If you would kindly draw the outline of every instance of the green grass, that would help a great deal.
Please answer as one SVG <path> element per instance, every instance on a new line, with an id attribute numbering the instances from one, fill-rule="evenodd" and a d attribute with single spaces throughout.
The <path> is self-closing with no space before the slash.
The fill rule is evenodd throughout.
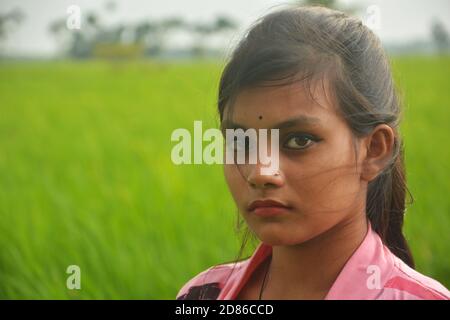
<path id="1" fill-rule="evenodd" d="M 215 100 L 221 65 L 212 63 L 187 63 L 174 65 L 150 63 L 113 64 L 98 62 L 77 63 L 54 62 L 50 63 L 0 64 L 0 298 L 63 299 L 87 299 L 92 298 L 171 299 L 188 279 L 211 265 L 234 259 L 240 243 L 233 230 L 236 212 L 232 199 L 227 190 L 220 166 L 174 166 L 170 158 L 172 131 L 177 128 L 192 128 L 194 120 L 204 120 L 203 127 L 217 127 Z M 449 128 L 447 122 L 450 118 L 448 81 L 450 58 L 403 58 L 395 61 L 396 74 L 406 100 L 405 120 L 402 129 L 405 136 L 406 156 L 409 187 L 417 201 L 407 211 L 406 233 L 416 258 L 418 270 L 450 286 L 449 228 L 450 219 Z M 81 267 L 81 290 L 67 290 L 65 269 L 73 263 Z"/>

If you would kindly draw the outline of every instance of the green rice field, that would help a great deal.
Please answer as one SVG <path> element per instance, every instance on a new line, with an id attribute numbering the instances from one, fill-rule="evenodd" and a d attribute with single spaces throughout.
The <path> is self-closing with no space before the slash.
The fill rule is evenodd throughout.
<path id="1" fill-rule="evenodd" d="M 0 63 L 0 299 L 174 299 L 177 292 L 186 281 L 209 266 L 234 259 L 241 241 L 234 231 L 237 212 L 227 188 L 220 165 L 174 165 L 171 160 L 171 132 L 177 128 L 193 129 L 193 120 L 203 120 L 203 127 L 217 127 L 216 98 L 219 77 L 224 62 L 181 62 L 177 63 L 147 62 L 54 62 Z M 408 184 L 415 201 L 407 210 L 405 231 L 415 257 L 418 270 L 450 287 L 450 90 L 450 57 L 403 57 L 393 59 L 395 74 L 404 99 L 404 120 L 401 130 L 404 138 Z M 78 265 L 81 270 L 81 290 L 69 290 L 66 286 L 68 265 Z"/>

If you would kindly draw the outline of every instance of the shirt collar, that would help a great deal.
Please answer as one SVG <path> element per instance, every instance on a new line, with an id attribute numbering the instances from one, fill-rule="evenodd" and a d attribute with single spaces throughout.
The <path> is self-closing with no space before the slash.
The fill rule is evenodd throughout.
<path id="1" fill-rule="evenodd" d="M 326 296 L 325 300 L 348 299 L 375 299 L 381 292 L 381 290 L 392 272 L 393 266 L 393 261 L 392 254 L 384 245 L 378 234 L 373 230 L 368 220 L 368 230 L 362 242 L 345 264 Z M 235 298 L 256 268 L 272 253 L 272 246 L 260 242 L 250 258 L 243 262 L 236 269 L 235 273 L 224 286 L 221 293 L 217 299 L 235 299 Z M 379 277 L 379 286 L 374 286 L 369 283 L 371 276 Z"/>

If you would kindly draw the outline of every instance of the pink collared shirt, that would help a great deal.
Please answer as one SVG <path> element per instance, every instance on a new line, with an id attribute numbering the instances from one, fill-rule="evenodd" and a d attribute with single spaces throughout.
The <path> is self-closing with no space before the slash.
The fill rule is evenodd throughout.
<path id="1" fill-rule="evenodd" d="M 385 300 L 415 300 L 419 299 L 434 300 L 450 300 L 450 292 L 439 282 L 412 269 L 390 251 L 382 242 L 381 238 L 371 227 L 369 222 L 368 231 L 363 241 L 344 266 L 324 299 L 329 300 L 347 299 L 364 300 L 378 299 Z M 200 273 L 186 283 L 177 294 L 177 299 L 203 299 L 234 300 L 258 265 L 271 255 L 272 247 L 268 245 L 261 243 L 256 249 L 250 258 L 236 263 L 214 266 Z"/>

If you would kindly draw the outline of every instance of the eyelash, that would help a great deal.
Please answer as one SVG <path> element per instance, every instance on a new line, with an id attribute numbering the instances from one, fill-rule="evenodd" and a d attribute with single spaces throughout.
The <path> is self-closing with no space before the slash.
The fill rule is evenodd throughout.
<path id="1" fill-rule="evenodd" d="M 315 142 L 319 142 L 321 139 L 310 134 L 300 133 L 293 133 L 288 136 L 283 144 L 283 147 L 289 150 L 297 151 L 301 151 L 307 149 L 312 143 L 307 144 L 305 147 L 296 148 L 288 147 L 287 144 L 294 138 L 306 138 L 310 141 Z"/>
<path id="2" fill-rule="evenodd" d="M 283 142 L 283 147 L 291 151 L 302 151 L 308 148 L 311 144 L 311 143 L 304 147 L 298 148 L 287 147 L 287 143 L 292 140 L 290 139 L 301 137 L 301 138 L 305 137 L 311 141 L 314 142 L 318 142 L 322 140 L 322 139 L 310 134 L 300 133 L 292 133 L 286 138 L 284 144 Z M 248 141 L 246 137 L 245 145 L 245 149 L 248 150 Z M 234 150 L 236 153 L 236 148 Z M 236 145 L 237 147 L 237 142 Z"/>

